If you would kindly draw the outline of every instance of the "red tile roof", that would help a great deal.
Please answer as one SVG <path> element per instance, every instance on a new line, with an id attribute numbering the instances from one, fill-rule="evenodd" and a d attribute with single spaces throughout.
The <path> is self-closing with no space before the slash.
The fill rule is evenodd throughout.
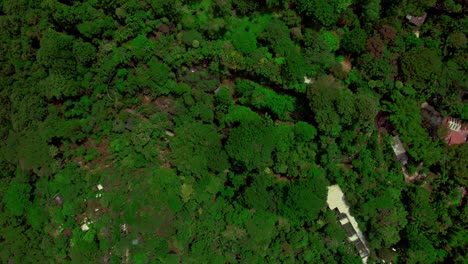
<path id="1" fill-rule="evenodd" d="M 65 236 L 71 236 L 72 235 L 72 231 L 68 229 L 66 229 L 61 233 Z"/>
<path id="2" fill-rule="evenodd" d="M 467 132 L 462 130 L 458 131 L 449 130 L 447 137 L 447 143 L 450 145 L 454 145 L 466 143 Z"/>
<path id="3" fill-rule="evenodd" d="M 468 125 L 464 124 L 462 124 L 462 126 L 459 131 L 457 131 L 450 129 L 449 125 L 449 121 L 453 120 L 452 119 L 451 117 L 448 117 L 443 120 L 442 125 L 447 127 L 448 129 L 447 137 L 446 138 L 447 144 L 451 145 L 455 145 L 462 144 L 467 142 L 468 132 Z"/>

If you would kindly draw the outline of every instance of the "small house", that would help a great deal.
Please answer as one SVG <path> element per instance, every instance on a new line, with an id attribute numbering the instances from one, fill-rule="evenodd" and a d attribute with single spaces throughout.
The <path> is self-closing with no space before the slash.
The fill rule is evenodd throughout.
<path id="1" fill-rule="evenodd" d="M 406 17 L 410 23 L 416 26 L 420 27 L 425 21 L 427 17 L 427 13 L 425 13 L 421 16 L 415 16 L 407 15 Z"/>
<path id="2" fill-rule="evenodd" d="M 463 144 L 467 142 L 468 134 L 468 125 L 464 124 L 459 120 L 451 117 L 447 117 L 443 122 L 442 125 L 446 127 L 447 127 L 448 131 L 445 139 L 448 145 L 454 145 Z"/>
<path id="3" fill-rule="evenodd" d="M 448 145 L 455 145 L 462 144 L 467 142 L 468 134 L 468 124 L 464 123 L 457 119 L 452 117 L 448 117 L 444 118 L 440 113 L 427 103 L 423 103 L 421 106 L 421 112 L 423 119 L 423 126 L 427 128 L 434 139 L 440 135 L 441 131 L 446 131 L 442 132 Z M 443 128 L 443 130 L 439 131 L 440 128 Z"/>
<path id="4" fill-rule="evenodd" d="M 174 137 L 175 135 L 175 133 L 169 130 L 166 130 L 165 133 L 167 136 Z"/>
<path id="5" fill-rule="evenodd" d="M 64 229 L 66 230 L 63 230 L 62 235 L 67 237 L 71 237 L 73 233 L 72 230 L 68 229 Z"/>
<path id="6" fill-rule="evenodd" d="M 391 144 L 392 148 L 393 149 L 397 160 L 401 162 L 404 165 L 406 165 L 408 161 L 408 156 L 406 151 L 401 141 L 398 136 L 394 136 Z"/>
<path id="7" fill-rule="evenodd" d="M 60 194 L 56 194 L 53 198 L 53 201 L 58 205 L 63 205 L 64 201 L 62 196 Z"/>
<path id="8" fill-rule="evenodd" d="M 81 228 L 81 230 L 85 232 L 89 230 L 89 228 L 88 224 L 84 223 L 86 224 L 82 224 L 80 228 Z"/>
<path id="9" fill-rule="evenodd" d="M 308 77 L 309 76 L 304 76 L 304 83 L 309 84 L 311 84 L 315 81 L 313 79 Z"/>

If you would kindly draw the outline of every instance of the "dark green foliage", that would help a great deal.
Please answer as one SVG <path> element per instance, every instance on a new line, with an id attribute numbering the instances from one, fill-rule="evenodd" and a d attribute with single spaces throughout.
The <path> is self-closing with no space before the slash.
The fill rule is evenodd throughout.
<path id="1" fill-rule="evenodd" d="M 442 65 L 441 61 L 436 52 L 428 48 L 415 48 L 405 53 L 401 61 L 401 68 L 406 80 L 410 81 L 416 88 L 423 89 L 428 89 L 428 85 L 432 84 L 438 77 L 440 73 Z"/>
<path id="2" fill-rule="evenodd" d="M 409 99 L 399 96 L 396 104 L 388 105 L 393 113 L 390 117 L 390 119 L 400 133 L 401 135 L 401 139 L 405 142 L 410 142 L 413 147 L 407 151 L 413 158 L 418 161 L 424 160 L 428 166 L 441 159 L 441 150 L 437 147 L 438 141 L 433 142 L 430 138 L 428 131 L 423 128 L 421 124 L 421 117 L 418 105 Z"/>
<path id="3" fill-rule="evenodd" d="M 362 128 L 363 131 L 368 130 L 372 128 L 374 120 L 379 111 L 379 101 L 375 97 L 368 93 L 364 92 L 356 94 L 354 102 L 355 107 L 356 111 L 356 115 L 355 119 Z"/>
<path id="4" fill-rule="evenodd" d="M 0 3 L 0 215 L 0 263 L 362 263 L 335 214 L 326 206 L 327 185 L 338 184 L 371 249 L 368 263 L 466 263 L 468 208 L 465 194 L 467 182 L 467 144 L 448 146 L 444 141 L 446 128 L 438 124 L 439 119 L 421 110 L 421 103 L 426 102 L 444 117 L 451 116 L 468 122 L 466 58 L 466 20 L 460 1 L 410 0 L 397 1 L 307 0 L 180 1 L 158 0 L 39 1 L 7 0 Z M 398 134 L 410 158 L 405 166 L 396 160 L 390 142 Z M 423 25 L 416 26 L 406 16 L 420 16 L 428 13 Z M 87 221 L 88 231 L 79 228 Z"/>
<path id="5" fill-rule="evenodd" d="M 296 2 L 298 10 L 306 15 L 314 17 L 317 21 L 321 23 L 325 26 L 331 26 L 339 17 L 340 13 L 352 3 L 352 1 L 348 0 L 328 1 L 330 0 L 316 0 L 312 1 L 302 0 L 297 0 Z"/>
<path id="6" fill-rule="evenodd" d="M 97 50 L 96 49 L 91 43 L 77 40 L 73 44 L 73 50 L 74 56 L 78 64 L 84 66 L 88 66 L 93 62 L 95 61 L 96 57 Z"/>
<path id="7" fill-rule="evenodd" d="M 308 98 L 310 98 L 310 105 L 311 109 L 314 113 L 314 117 L 320 130 L 330 135 L 335 136 L 344 128 L 351 128 L 359 125 L 360 129 L 365 130 L 372 126 L 372 122 L 378 111 L 378 104 L 374 97 L 364 94 L 359 94 L 355 95 L 346 90 L 340 88 L 341 85 L 332 76 L 325 76 L 318 79 L 308 91 Z"/>
<path id="8" fill-rule="evenodd" d="M 275 149 L 273 170 L 277 173 L 284 174 L 291 177 L 307 177 L 307 173 L 314 165 L 315 156 L 317 151 L 316 146 L 312 141 L 316 134 L 316 129 L 309 124 L 302 122 L 298 122 L 295 127 L 288 125 L 276 125 L 276 137 L 278 142 Z"/>
<path id="9" fill-rule="evenodd" d="M 70 36 L 63 33 L 59 33 L 53 30 L 46 30 L 41 40 L 40 44 L 40 48 L 37 53 L 37 61 L 42 64 L 52 72 L 62 74 L 69 74 L 73 72 L 75 68 L 76 64 L 73 54 L 73 37 Z"/>
<path id="10" fill-rule="evenodd" d="M 150 58 L 152 57 L 155 48 L 155 44 L 142 35 L 139 35 L 129 43 L 129 47 L 128 47 L 132 52 L 134 54 L 135 58 L 139 60 L 146 61 Z"/>
<path id="11" fill-rule="evenodd" d="M 303 57 L 295 43 L 290 39 L 288 27 L 282 21 L 278 20 L 272 20 L 266 27 L 262 37 L 271 44 L 273 51 L 281 56 L 284 56 L 286 62 L 284 68 L 284 75 L 285 79 L 294 82 L 292 83 L 303 82 L 305 74 L 310 70 L 310 66 L 306 64 L 306 62 Z M 293 89 L 296 87 L 289 86 L 285 87 L 289 89 Z M 300 92 L 304 92 L 301 89 Z"/>
<path id="12" fill-rule="evenodd" d="M 316 136 L 317 132 L 315 128 L 311 125 L 305 122 L 299 121 L 301 122 L 297 122 L 297 123 L 294 130 L 296 137 L 300 140 L 304 142 L 306 142 L 310 141 Z"/>
<path id="13" fill-rule="evenodd" d="M 233 33 L 232 39 L 234 47 L 238 50 L 244 54 L 249 54 L 254 51 L 257 47 L 256 42 L 256 36 L 251 32 L 246 30 L 238 29 Z"/>
<path id="14" fill-rule="evenodd" d="M 39 84 L 40 85 L 45 94 L 48 99 L 62 99 L 66 97 L 69 97 L 78 95 L 80 90 L 77 82 L 71 79 L 67 79 L 64 75 L 58 74 L 51 74 Z"/>
<path id="15" fill-rule="evenodd" d="M 186 46 L 190 47 L 197 48 L 200 43 L 203 39 L 203 37 L 200 33 L 195 30 L 190 30 L 192 31 L 187 31 L 183 33 L 183 41 Z"/>
<path id="16" fill-rule="evenodd" d="M 380 18 L 381 6 L 381 0 L 372 0 L 367 3 L 364 8 L 365 10 L 364 15 L 365 13 L 365 18 L 371 21 L 374 21 Z"/>
<path id="17" fill-rule="evenodd" d="M 456 146 L 451 146 L 448 150 L 448 155 L 446 156 L 447 160 L 444 161 L 446 165 L 444 169 L 446 169 L 448 174 L 458 183 L 462 186 L 467 185 L 468 181 L 468 169 L 466 165 L 467 162 L 468 144 L 463 144 Z"/>
<path id="18" fill-rule="evenodd" d="M 147 90 L 152 94 L 157 95 L 168 94 L 169 90 L 167 86 L 169 80 L 171 76 L 170 73 L 170 68 L 166 64 L 161 62 L 157 59 L 153 57 L 149 62 L 147 66 L 142 64 L 135 70 L 135 75 L 131 75 L 129 78 L 132 85 L 126 87 L 124 86 L 118 87 L 121 92 L 132 94 L 135 93 L 135 88 L 138 87 L 142 91 Z"/>
<path id="19" fill-rule="evenodd" d="M 233 5 L 238 12 L 242 15 L 244 15 L 250 13 L 256 9 L 257 9 L 259 5 L 257 1 L 251 0 L 241 0 L 234 2 Z"/>
<path id="20" fill-rule="evenodd" d="M 311 63 L 323 65 L 326 67 L 330 66 L 331 64 L 335 62 L 334 56 L 332 52 L 331 47 L 327 44 L 322 35 L 315 31 L 310 30 L 306 30 L 304 36 L 304 40 L 303 40 L 305 48 L 304 52 L 304 56 L 306 60 L 310 61 Z"/>
<path id="21" fill-rule="evenodd" d="M 263 35 L 264 38 L 272 44 L 274 51 L 283 55 L 288 54 L 288 49 L 292 46 L 292 42 L 288 41 L 289 39 L 289 31 L 287 26 L 282 21 L 278 20 L 272 20 L 267 26 Z"/>
<path id="22" fill-rule="evenodd" d="M 274 178 L 270 175 L 262 173 L 254 176 L 253 182 L 245 191 L 243 195 L 243 199 L 245 204 L 250 208 L 257 210 L 265 211 L 270 210 L 268 211 L 273 211 L 274 207 L 274 198 L 275 194 L 270 188 L 274 183 Z"/>
<path id="23" fill-rule="evenodd" d="M 280 205 L 280 210 L 284 216 L 288 217 L 292 221 L 297 221 L 306 222 L 315 220 L 318 216 L 320 210 L 326 206 L 326 195 L 327 197 L 326 181 L 323 176 L 296 182 L 286 187 L 284 194 L 284 203 Z"/>
<path id="24" fill-rule="evenodd" d="M 225 115 L 223 117 L 222 122 L 227 124 L 231 124 L 241 122 L 256 122 L 261 121 L 261 120 L 260 116 L 249 108 L 244 106 L 233 106 L 229 108 L 229 112 Z"/>
<path id="25" fill-rule="evenodd" d="M 356 28 L 346 33 L 345 34 L 343 40 L 341 43 L 341 47 L 347 51 L 351 52 L 352 53 L 360 53 L 365 50 L 367 35 L 365 31 L 359 28 Z"/>
<path id="26" fill-rule="evenodd" d="M 227 157 L 223 149 L 220 141 L 220 137 L 216 132 L 214 126 L 200 123 L 187 123 L 175 130 L 176 136 L 171 140 L 170 144 L 174 158 L 174 164 L 178 170 L 186 174 L 191 173 L 197 176 L 202 176 L 209 170 L 217 173 L 228 168 Z"/>
<path id="27" fill-rule="evenodd" d="M 393 81 L 396 74 L 396 69 L 391 65 L 384 59 L 377 58 L 371 54 L 365 54 L 356 62 L 362 65 L 361 70 L 365 79 L 370 80 L 381 80 L 387 82 Z"/>
<path id="28" fill-rule="evenodd" d="M 227 153 L 234 163 L 235 169 L 250 171 L 255 169 L 262 170 L 271 164 L 271 154 L 275 145 L 273 128 L 264 126 L 261 121 L 247 121 L 240 124 L 240 125 L 232 130 L 229 136 L 226 146 Z"/>
<path id="29" fill-rule="evenodd" d="M 104 17 L 106 18 L 99 18 L 89 21 L 85 21 L 81 23 L 76 26 L 78 30 L 84 37 L 89 38 L 97 37 L 105 32 L 110 29 L 114 28 L 114 21 L 108 17 Z"/>
<path id="30" fill-rule="evenodd" d="M 291 113 L 295 110 L 295 102 L 294 98 L 286 95 L 281 95 L 271 90 L 258 85 L 252 82 L 245 80 L 236 80 L 236 90 L 244 96 L 238 101 L 244 104 L 250 105 L 258 109 L 268 109 L 276 116 L 281 119 L 287 118 L 287 115 Z"/>
<path id="31" fill-rule="evenodd" d="M 411 14 L 417 16 L 422 16 L 425 12 L 427 9 L 432 7 L 436 4 L 437 0 L 419 0 L 413 1 L 405 0 L 398 3 L 407 14 Z"/>
<path id="32" fill-rule="evenodd" d="M 12 215 L 17 216 L 23 216 L 28 208 L 31 204 L 29 198 L 31 190 L 31 186 L 24 182 L 12 181 L 3 196 L 3 201 L 5 204 L 6 208 Z"/>

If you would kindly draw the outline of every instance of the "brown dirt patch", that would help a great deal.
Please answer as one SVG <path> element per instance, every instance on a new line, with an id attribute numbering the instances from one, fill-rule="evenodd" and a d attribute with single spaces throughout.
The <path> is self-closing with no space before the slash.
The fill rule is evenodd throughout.
<path id="1" fill-rule="evenodd" d="M 349 58 L 344 58 L 346 59 L 341 62 L 342 71 L 346 73 L 349 73 L 351 71 L 352 67 L 351 60 L 350 62 Z"/>
<path id="2" fill-rule="evenodd" d="M 109 150 L 108 152 L 109 143 L 107 138 L 103 138 L 98 144 L 95 139 L 88 138 L 81 144 L 75 146 L 77 147 L 84 146 L 88 150 L 95 149 L 98 154 L 94 159 L 89 161 L 85 163 L 82 157 L 78 157 L 76 162 L 80 168 L 85 168 L 92 172 L 99 170 L 105 169 L 111 167 L 108 163 L 108 158 L 110 155 Z"/>
<path id="3" fill-rule="evenodd" d="M 166 96 L 160 96 L 154 100 L 154 105 L 155 103 L 156 107 L 160 109 L 161 111 L 166 112 L 173 114 L 175 113 L 174 102 L 175 101 L 171 98 Z"/>
<path id="4" fill-rule="evenodd" d="M 161 161 L 161 162 L 160 166 L 166 168 L 173 168 L 173 165 L 171 163 L 169 158 L 168 157 L 171 152 L 172 151 L 168 148 L 161 150 L 158 155 L 158 157 Z"/>
<path id="5" fill-rule="evenodd" d="M 234 81 L 235 80 L 229 79 L 225 79 L 221 82 L 220 87 L 224 86 L 228 87 L 231 94 L 233 93 Z"/>
<path id="6" fill-rule="evenodd" d="M 125 109 L 124 110 L 124 111 L 131 114 L 136 116 L 145 121 L 149 120 L 148 119 L 139 113 L 135 110 L 133 109 L 127 108 Z"/>
<path id="7" fill-rule="evenodd" d="M 142 104 L 147 104 L 151 103 L 151 99 L 148 95 L 144 95 L 143 99 Z"/>

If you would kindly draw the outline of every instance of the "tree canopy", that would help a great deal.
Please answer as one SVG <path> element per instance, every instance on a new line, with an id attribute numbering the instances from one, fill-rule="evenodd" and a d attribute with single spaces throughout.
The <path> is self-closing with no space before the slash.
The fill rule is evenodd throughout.
<path id="1" fill-rule="evenodd" d="M 327 186 L 338 184 L 344 192 L 346 202 L 366 241 L 369 263 L 467 263 L 468 188 L 466 129 L 468 121 L 466 58 L 468 29 L 463 0 L 354 1 L 350 0 L 202 0 L 198 1 L 166 0 L 140 1 L 133 0 L 27 1 L 0 0 L 0 263 L 362 263 L 361 258 L 338 214 L 327 206 Z M 396 156 L 392 144 L 398 138 L 404 151 Z"/>

